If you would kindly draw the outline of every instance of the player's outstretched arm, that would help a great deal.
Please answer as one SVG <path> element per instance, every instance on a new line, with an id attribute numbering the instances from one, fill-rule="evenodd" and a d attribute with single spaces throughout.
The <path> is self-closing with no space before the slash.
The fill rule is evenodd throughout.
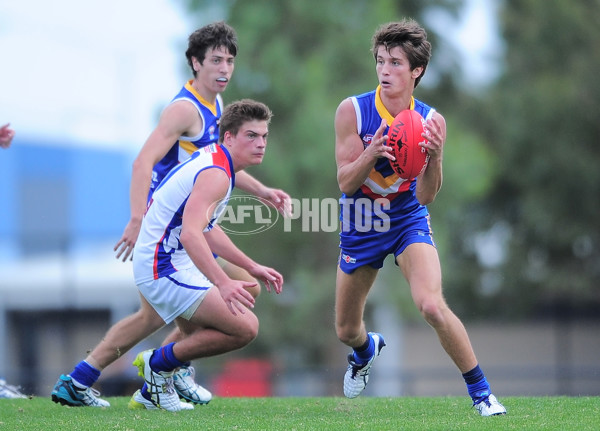
<path id="1" fill-rule="evenodd" d="M 236 187 L 237 187 L 265 201 L 286 217 L 291 216 L 291 197 L 284 191 L 266 186 L 251 175 L 242 170 L 236 173 Z"/>
<path id="2" fill-rule="evenodd" d="M 229 185 L 229 179 L 222 169 L 206 169 L 198 174 L 192 191 L 188 199 L 184 209 L 180 239 L 182 245 L 195 266 L 217 287 L 221 296 L 230 310 L 234 315 L 245 312 L 245 308 L 254 308 L 255 299 L 247 289 L 255 285 L 255 283 L 231 279 L 224 271 L 214 258 L 212 253 L 226 251 L 222 248 L 211 249 L 217 245 L 214 241 L 209 242 L 205 230 L 211 221 L 216 207 L 226 195 Z M 224 255 L 226 260 L 229 256 Z"/>
<path id="3" fill-rule="evenodd" d="M 281 293 L 283 284 L 283 276 L 278 272 L 272 268 L 257 263 L 239 249 L 227 235 L 219 226 L 215 226 L 211 231 L 205 232 L 205 236 L 212 251 L 227 261 L 246 270 L 251 275 L 263 283 L 269 292 L 273 291 L 278 294 Z"/>
<path id="4" fill-rule="evenodd" d="M 130 190 L 130 219 L 125 228 L 122 236 L 114 247 L 117 259 L 121 258 L 125 262 L 128 258 L 132 258 L 132 253 L 140 231 L 142 220 L 147 208 L 147 203 L 154 166 L 164 157 L 174 144 L 191 126 L 197 119 L 197 113 L 190 102 L 177 102 L 164 109 L 157 126 L 150 135 L 133 163 Z"/>

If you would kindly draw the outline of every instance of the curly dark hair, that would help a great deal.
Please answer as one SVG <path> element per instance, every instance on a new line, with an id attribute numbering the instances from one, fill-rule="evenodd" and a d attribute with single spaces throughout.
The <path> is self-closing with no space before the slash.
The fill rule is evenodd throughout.
<path id="1" fill-rule="evenodd" d="M 226 48 L 232 56 L 236 57 L 238 48 L 237 41 L 237 35 L 234 29 L 223 21 L 219 21 L 202 27 L 195 31 L 189 36 L 188 43 L 188 48 L 185 53 L 188 63 L 192 70 L 194 77 L 196 73 L 193 68 L 192 57 L 196 58 L 200 64 L 203 64 L 207 50 L 222 47 Z"/>

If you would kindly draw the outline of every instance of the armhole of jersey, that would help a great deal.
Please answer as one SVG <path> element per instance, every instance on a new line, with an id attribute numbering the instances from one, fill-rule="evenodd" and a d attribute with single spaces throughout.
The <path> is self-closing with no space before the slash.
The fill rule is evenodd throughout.
<path id="1" fill-rule="evenodd" d="M 184 135 L 180 136 L 180 139 L 189 141 L 193 142 L 200 139 L 204 135 L 206 123 L 204 116 L 199 106 L 195 102 L 194 100 L 188 97 L 180 97 L 172 100 L 170 104 L 171 104 L 177 101 L 187 101 L 191 103 L 196 109 L 199 115 L 202 120 L 202 127 L 198 135 L 192 137 Z"/>
<path id="2" fill-rule="evenodd" d="M 204 167 L 198 171 L 194 177 L 193 185 L 194 184 L 195 186 L 198 175 L 204 171 L 210 169 L 219 169 L 223 171 L 228 177 L 229 178 L 230 186 L 231 186 L 232 179 L 233 178 L 228 175 L 227 171 L 224 167 L 215 165 L 210 165 Z"/>
<path id="3" fill-rule="evenodd" d="M 223 106 L 223 100 L 221 94 L 217 94 L 217 99 L 216 97 L 217 103 L 217 113 L 221 112 L 222 114 Z M 220 115 L 219 116 L 220 118 Z"/>
<path id="4" fill-rule="evenodd" d="M 430 109 L 426 117 L 425 116 L 425 120 L 428 120 L 433 117 L 433 114 L 437 111 L 433 108 L 430 108 Z"/>
<path id="5" fill-rule="evenodd" d="M 356 118 L 357 133 L 360 135 L 362 130 L 362 120 L 360 108 L 358 101 L 356 97 L 351 97 L 351 100 L 354 107 Z"/>

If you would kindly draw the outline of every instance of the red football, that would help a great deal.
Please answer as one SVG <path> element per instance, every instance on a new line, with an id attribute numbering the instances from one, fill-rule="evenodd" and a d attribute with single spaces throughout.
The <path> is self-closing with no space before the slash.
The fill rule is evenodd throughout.
<path id="1" fill-rule="evenodd" d="M 427 165 L 428 157 L 427 150 L 418 144 L 426 140 L 421 135 L 424 131 L 424 118 L 416 111 L 407 109 L 400 112 L 394 119 L 388 130 L 388 138 L 387 145 L 392 147 L 392 153 L 397 160 L 389 162 L 400 178 L 407 179 L 412 179 L 419 175 Z"/>

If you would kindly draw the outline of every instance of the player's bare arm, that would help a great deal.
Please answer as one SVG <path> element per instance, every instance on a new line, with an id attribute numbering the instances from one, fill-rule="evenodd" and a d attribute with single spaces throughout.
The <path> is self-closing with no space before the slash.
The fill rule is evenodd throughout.
<path id="1" fill-rule="evenodd" d="M 429 156 L 429 160 L 426 168 L 418 178 L 416 188 L 416 196 L 418 200 L 423 206 L 433 202 L 442 185 L 443 177 L 442 163 L 443 157 L 443 149 L 446 138 L 446 125 L 444 117 L 436 111 L 430 120 L 428 120 L 425 126 L 425 132 L 422 136 L 427 140 L 421 145 L 427 149 Z"/>
<path id="2" fill-rule="evenodd" d="M 385 144 L 389 136 L 383 134 L 387 128 L 387 124 L 384 119 L 373 137 L 370 144 L 365 149 L 356 127 L 356 115 L 350 99 L 345 99 L 337 109 L 335 119 L 336 145 L 335 153 L 337 166 L 337 177 L 340 190 L 347 195 L 353 195 L 366 179 L 379 158 L 383 157 L 393 160 L 390 147 Z"/>
<path id="3" fill-rule="evenodd" d="M 202 121 L 195 108 L 190 102 L 180 101 L 167 106 L 161 115 L 157 126 L 150 135 L 134 161 L 132 171 L 132 176 L 130 188 L 130 219 L 121 238 L 114 247 L 117 259 L 121 257 L 124 262 L 131 257 L 141 227 L 142 219 L 147 207 L 147 198 L 151 183 L 153 168 L 167 153 L 180 136 L 199 132 L 202 125 Z"/>
<path id="4" fill-rule="evenodd" d="M 287 216 L 291 215 L 291 198 L 285 191 L 269 187 L 266 186 L 244 170 L 236 172 L 236 187 L 241 189 L 253 195 L 266 201 L 270 205 L 279 211 L 282 215 Z"/>
<path id="5" fill-rule="evenodd" d="M 239 249 L 219 226 L 215 226 L 211 231 L 205 232 L 205 236 L 212 252 L 223 258 L 228 262 L 244 269 L 251 275 L 265 284 L 266 288 L 270 293 L 272 289 L 276 293 L 281 293 L 283 282 L 283 276 L 274 269 L 258 264 Z"/>
<path id="6" fill-rule="evenodd" d="M 208 224 L 216 206 L 226 195 L 230 183 L 227 174 L 220 169 L 215 168 L 205 170 L 199 173 L 184 210 L 180 240 L 195 266 L 217 287 L 222 297 L 232 314 L 237 315 L 237 311 L 244 313 L 245 307 L 254 308 L 255 298 L 245 289 L 253 285 L 253 283 L 230 279 L 214 258 L 210 247 L 204 234 L 204 230 Z"/>

